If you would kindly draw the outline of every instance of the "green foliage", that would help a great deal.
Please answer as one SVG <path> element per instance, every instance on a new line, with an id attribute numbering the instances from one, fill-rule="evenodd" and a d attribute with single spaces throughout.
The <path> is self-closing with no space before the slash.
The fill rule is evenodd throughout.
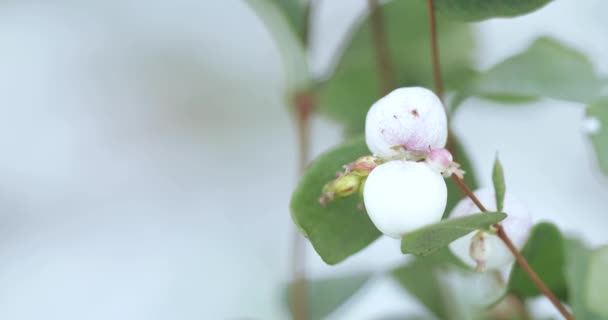
<path id="1" fill-rule="evenodd" d="M 335 148 L 325 153 L 313 162 L 300 181 L 291 199 L 291 209 L 293 220 L 300 230 L 310 241 L 317 252 L 326 263 L 335 264 L 364 248 L 380 236 L 380 232 L 375 228 L 364 209 L 360 209 L 356 206 L 361 202 L 359 197 L 353 196 L 328 203 L 326 207 L 320 206 L 319 199 L 323 186 L 329 181 L 335 178 L 335 172 L 341 170 L 343 165 L 369 153 L 363 137 L 358 137 Z"/>
<path id="2" fill-rule="evenodd" d="M 372 274 L 366 272 L 352 275 L 329 278 L 312 280 L 308 282 L 307 288 L 309 308 L 310 315 L 310 319 L 325 319 L 331 313 L 351 298 L 367 283 Z M 292 292 L 293 284 L 290 284 L 286 290 L 286 292 L 289 302 L 289 293 Z M 292 303 L 289 303 L 290 309 L 293 311 L 291 307 Z"/>
<path id="3" fill-rule="evenodd" d="M 297 30 L 293 28 L 294 22 L 293 17 L 300 15 L 300 11 L 306 8 L 289 0 L 247 0 L 245 1 L 263 22 L 275 41 L 281 54 L 285 70 L 286 80 L 286 89 L 289 94 L 302 90 L 308 89 L 311 82 L 311 77 L 308 67 L 305 43 L 302 42 Z"/>
<path id="4" fill-rule="evenodd" d="M 503 168 L 497 156 L 496 157 L 493 168 L 492 178 L 495 192 L 496 201 L 496 205 L 497 211 L 502 211 L 503 209 L 504 200 L 506 189 L 504 178 Z"/>
<path id="5" fill-rule="evenodd" d="M 565 263 L 565 253 L 564 240 L 559 230 L 555 225 L 548 223 L 538 223 L 532 230 L 528 241 L 521 252 L 531 266 L 551 291 L 560 299 L 564 301 L 567 299 L 567 290 L 564 267 Z M 515 264 L 511 273 L 509 281 L 509 290 L 514 293 L 523 298 L 531 298 L 542 294 L 531 281 L 519 264 Z"/>
<path id="6" fill-rule="evenodd" d="M 478 184 L 473 169 L 473 165 L 467 154 L 467 153 L 462 144 L 460 143 L 458 138 L 452 133 L 450 132 L 448 145 L 451 147 L 451 151 L 455 161 L 456 161 L 461 165 L 461 169 L 466 172 L 463 179 L 466 184 L 473 190 L 478 189 Z M 453 179 L 447 179 L 445 180 L 448 191 L 448 196 L 446 206 L 446 210 L 442 218 L 447 218 L 451 211 L 461 199 L 463 194 L 458 185 Z"/>
<path id="7" fill-rule="evenodd" d="M 459 260 L 451 254 L 447 248 L 444 248 L 431 255 L 424 257 L 419 257 L 407 264 L 399 267 L 391 271 L 392 276 L 397 280 L 400 285 L 414 296 L 440 319 L 446 319 L 447 311 L 441 299 L 441 286 L 436 274 L 437 271 L 444 271 L 450 266 L 461 266 Z"/>
<path id="8" fill-rule="evenodd" d="M 603 316 L 603 317 L 608 318 L 608 277 L 606 273 L 608 270 L 608 246 L 604 246 L 604 247 L 594 250 L 590 257 L 589 266 L 589 274 L 587 280 L 587 286 L 586 299 L 589 310 Z"/>
<path id="9" fill-rule="evenodd" d="M 589 289 L 589 282 L 590 260 L 592 256 L 592 251 L 581 242 L 577 240 L 568 240 L 566 243 L 566 277 L 569 293 L 569 303 L 572 308 L 574 315 L 577 319 L 592 320 L 604 320 L 608 319 L 608 315 L 602 316 L 596 312 L 595 308 L 591 310 L 588 295 Z M 603 299 L 602 303 L 606 304 L 606 290 L 597 299 Z M 603 277 L 606 277 L 604 268 L 601 272 Z"/>
<path id="10" fill-rule="evenodd" d="M 366 113 L 372 104 L 380 97 L 375 55 L 372 38 L 369 17 L 365 17 L 363 21 L 357 26 L 338 63 L 335 71 L 319 90 L 319 107 L 321 112 L 345 124 L 348 134 L 363 132 Z M 427 14 L 424 2 L 397 0 L 382 6 L 382 11 L 393 70 L 398 86 L 417 86 L 432 87 L 432 71 Z M 441 18 L 438 22 L 440 47 L 450 54 L 441 55 L 442 71 L 447 89 L 459 88 L 466 78 L 471 74 L 470 61 L 473 45 L 473 37 L 468 25 Z"/>
<path id="11" fill-rule="evenodd" d="M 477 21 L 497 17 L 512 17 L 525 14 L 537 10 L 553 0 L 435 0 L 434 4 L 436 9 L 443 14 L 459 19 L 470 21 Z"/>
<path id="12" fill-rule="evenodd" d="M 481 213 L 468 216 L 444 220 L 440 222 L 417 230 L 402 236 L 401 251 L 406 254 L 410 253 L 418 255 L 427 255 L 432 253 L 441 248 L 446 246 L 453 241 L 473 231 L 483 229 L 488 229 L 491 225 L 504 219 L 507 215 L 503 213 L 496 212 L 492 213 Z"/>
<path id="13" fill-rule="evenodd" d="M 575 50 L 567 47 L 552 39 L 542 36 L 523 52 L 513 56 L 498 64 L 487 71 L 479 73 L 469 87 L 462 92 L 455 100 L 453 107 L 464 100 L 465 96 L 477 95 L 484 98 L 497 100 L 503 102 L 514 102 L 529 101 L 539 97 L 545 97 L 577 102 L 587 102 L 592 101 L 600 94 L 601 82 L 594 70 L 593 66 L 586 56 Z"/>
<path id="14" fill-rule="evenodd" d="M 287 19 L 291 27 L 295 33 L 299 36 L 300 40 L 303 44 L 307 43 L 306 37 L 308 33 L 307 26 L 308 13 L 310 6 L 309 0 L 271 0 L 274 4 L 280 8 Z"/>
<path id="15" fill-rule="evenodd" d="M 592 117 L 598 120 L 600 125 L 599 131 L 594 133 L 590 133 L 590 138 L 596 153 L 596 156 L 598 160 L 599 166 L 605 175 L 608 175 L 608 97 L 603 97 L 591 103 L 588 107 L 586 112 L 588 117 Z"/>

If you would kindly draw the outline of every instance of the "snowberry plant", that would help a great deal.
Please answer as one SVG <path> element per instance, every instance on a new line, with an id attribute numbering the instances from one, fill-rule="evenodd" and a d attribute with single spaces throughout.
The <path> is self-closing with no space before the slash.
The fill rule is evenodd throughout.
<path id="1" fill-rule="evenodd" d="M 474 169 L 449 121 L 470 96 L 506 104 L 525 103 L 544 97 L 575 102 L 587 106 L 587 123 L 594 125 L 587 133 L 596 152 L 600 169 L 608 174 L 608 130 L 602 129 L 608 120 L 608 98 L 601 96 L 602 81 L 585 55 L 550 38 L 540 37 L 525 50 L 486 70 L 475 70 L 471 59 L 474 40 L 469 23 L 495 17 L 512 17 L 542 8 L 552 0 L 420 0 L 368 1 L 370 11 L 357 24 L 332 73 L 325 78 L 317 78 L 309 71 L 307 53 L 315 38 L 310 32 L 319 1 L 287 0 L 247 0 L 250 5 L 262 19 L 276 40 L 285 62 L 287 102 L 293 109 L 299 140 L 301 178 L 291 199 L 291 213 L 297 230 L 294 236 L 292 277 L 288 292 L 289 310 L 294 319 L 320 319 L 332 312 L 369 281 L 372 272 L 324 279 L 308 279 L 304 268 L 303 235 L 325 263 L 334 265 L 363 250 L 382 235 L 400 240 L 402 254 L 411 258 L 387 273 L 423 305 L 429 313 L 424 317 L 442 319 L 528 319 L 532 317 L 526 300 L 544 296 L 564 319 L 608 319 L 608 247 L 588 248 L 579 239 L 564 235 L 552 222 L 538 222 L 513 192 L 507 189 L 502 165 L 497 158 L 492 173 L 492 185 L 479 188 Z M 343 124 L 348 140 L 308 163 L 309 119 L 318 112 Z M 408 319 L 414 315 L 404 314 L 397 317 Z"/>

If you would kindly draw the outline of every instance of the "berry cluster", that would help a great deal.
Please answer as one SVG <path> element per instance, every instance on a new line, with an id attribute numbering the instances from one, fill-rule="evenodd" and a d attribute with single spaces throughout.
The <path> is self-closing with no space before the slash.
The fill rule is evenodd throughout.
<path id="1" fill-rule="evenodd" d="M 372 105 L 366 117 L 365 132 L 366 144 L 373 155 L 365 156 L 344 166 L 345 170 L 337 174 L 336 179 L 325 185 L 320 201 L 323 206 L 335 199 L 349 196 L 358 191 L 368 215 L 375 226 L 385 235 L 398 238 L 411 231 L 440 221 L 445 211 L 447 199 L 447 187 L 443 178 L 455 175 L 461 178 L 464 173 L 445 147 L 448 137 L 447 118 L 441 101 L 431 90 L 418 87 L 396 89 Z M 513 261 L 513 256 L 497 236 L 487 231 L 475 231 L 453 242 L 450 246 L 451 251 L 464 262 L 480 270 L 498 268 Z M 518 248 L 522 247 L 527 239 L 532 222 L 525 208 L 508 193 L 503 208 L 510 214 L 502 223 L 505 230 Z M 450 219 L 480 212 L 469 198 L 462 200 L 452 211 Z M 484 202 L 495 207 L 494 193 L 485 189 L 474 193 Z"/>

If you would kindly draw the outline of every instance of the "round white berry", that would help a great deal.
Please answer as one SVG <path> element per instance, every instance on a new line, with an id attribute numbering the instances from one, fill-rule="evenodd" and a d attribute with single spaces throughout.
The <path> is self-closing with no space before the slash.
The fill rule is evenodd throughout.
<path id="1" fill-rule="evenodd" d="M 425 162 L 417 162 L 397 160 L 393 160 L 378 166 L 369 175 L 364 187 L 364 204 L 370 218 L 374 224 L 383 234 L 399 239 L 403 234 L 424 226 L 440 221 L 445 209 L 447 198 L 447 188 L 444 180 L 441 175 L 434 171 Z"/>
<path id="2" fill-rule="evenodd" d="M 508 214 L 507 218 L 501 222 L 506 233 L 518 249 L 522 248 L 527 240 L 532 226 L 532 219 L 526 207 L 517 199 L 507 192 L 505 196 L 503 211 Z M 514 261 L 514 257 L 503 242 L 495 235 L 484 233 L 484 245 L 488 250 L 483 263 L 487 269 L 497 269 L 506 265 Z M 478 256 L 475 260 L 471 255 L 471 246 L 477 231 L 475 231 L 452 242 L 449 247 L 453 254 L 472 267 L 478 267 L 480 262 Z M 469 215 L 481 212 L 469 198 L 465 198 L 456 205 L 449 216 L 450 219 Z M 491 211 L 496 210 L 496 201 L 494 191 L 490 189 L 481 189 L 474 192 L 484 206 Z"/>
<path id="3" fill-rule="evenodd" d="M 389 159 L 399 155 L 399 151 L 394 147 L 403 147 L 407 150 L 422 151 L 444 147 L 447 140 L 447 118 L 442 104 L 438 97 L 430 90 L 419 87 L 398 88 L 373 104 L 367 114 L 366 121 L 366 143 L 371 152 L 378 157 Z"/>

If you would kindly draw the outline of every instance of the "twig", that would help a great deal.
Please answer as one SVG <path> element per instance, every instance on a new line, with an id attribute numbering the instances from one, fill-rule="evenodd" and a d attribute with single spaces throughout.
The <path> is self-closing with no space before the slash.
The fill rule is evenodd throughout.
<path id="1" fill-rule="evenodd" d="M 291 263 L 292 285 L 290 294 L 294 320 L 305 320 L 309 319 L 308 301 L 308 290 L 306 272 L 306 248 L 303 236 L 294 227 L 292 242 L 292 259 Z M 298 142 L 298 171 L 301 175 L 304 172 L 309 160 L 310 134 L 310 119 L 314 106 L 314 99 L 311 92 L 304 92 L 295 96 L 294 101 Z"/>
<path id="2" fill-rule="evenodd" d="M 436 26 L 436 22 L 434 6 L 434 0 L 427 0 L 428 7 L 429 23 L 429 29 L 430 35 L 432 56 L 433 74 L 435 92 L 440 99 L 444 98 L 443 97 L 443 84 L 439 56 L 439 47 Z"/>
<path id="3" fill-rule="evenodd" d="M 376 62 L 381 93 L 383 95 L 388 93 L 395 87 L 389 50 L 387 42 L 383 16 L 382 11 L 378 4 L 378 0 L 368 0 L 368 6 L 371 12 L 372 39 L 374 46 L 376 58 Z"/>
<path id="4" fill-rule="evenodd" d="M 536 286 L 550 301 L 567 320 L 575 320 L 574 316 L 566 309 L 539 277 L 529 264 L 523 255 L 516 248 L 500 223 L 498 223 L 493 226 L 497 229 L 497 235 L 505 244 L 516 259 L 523 271 L 527 273 L 529 277 Z M 489 212 L 461 178 L 454 174 L 452 177 L 466 194 L 482 212 Z"/>

